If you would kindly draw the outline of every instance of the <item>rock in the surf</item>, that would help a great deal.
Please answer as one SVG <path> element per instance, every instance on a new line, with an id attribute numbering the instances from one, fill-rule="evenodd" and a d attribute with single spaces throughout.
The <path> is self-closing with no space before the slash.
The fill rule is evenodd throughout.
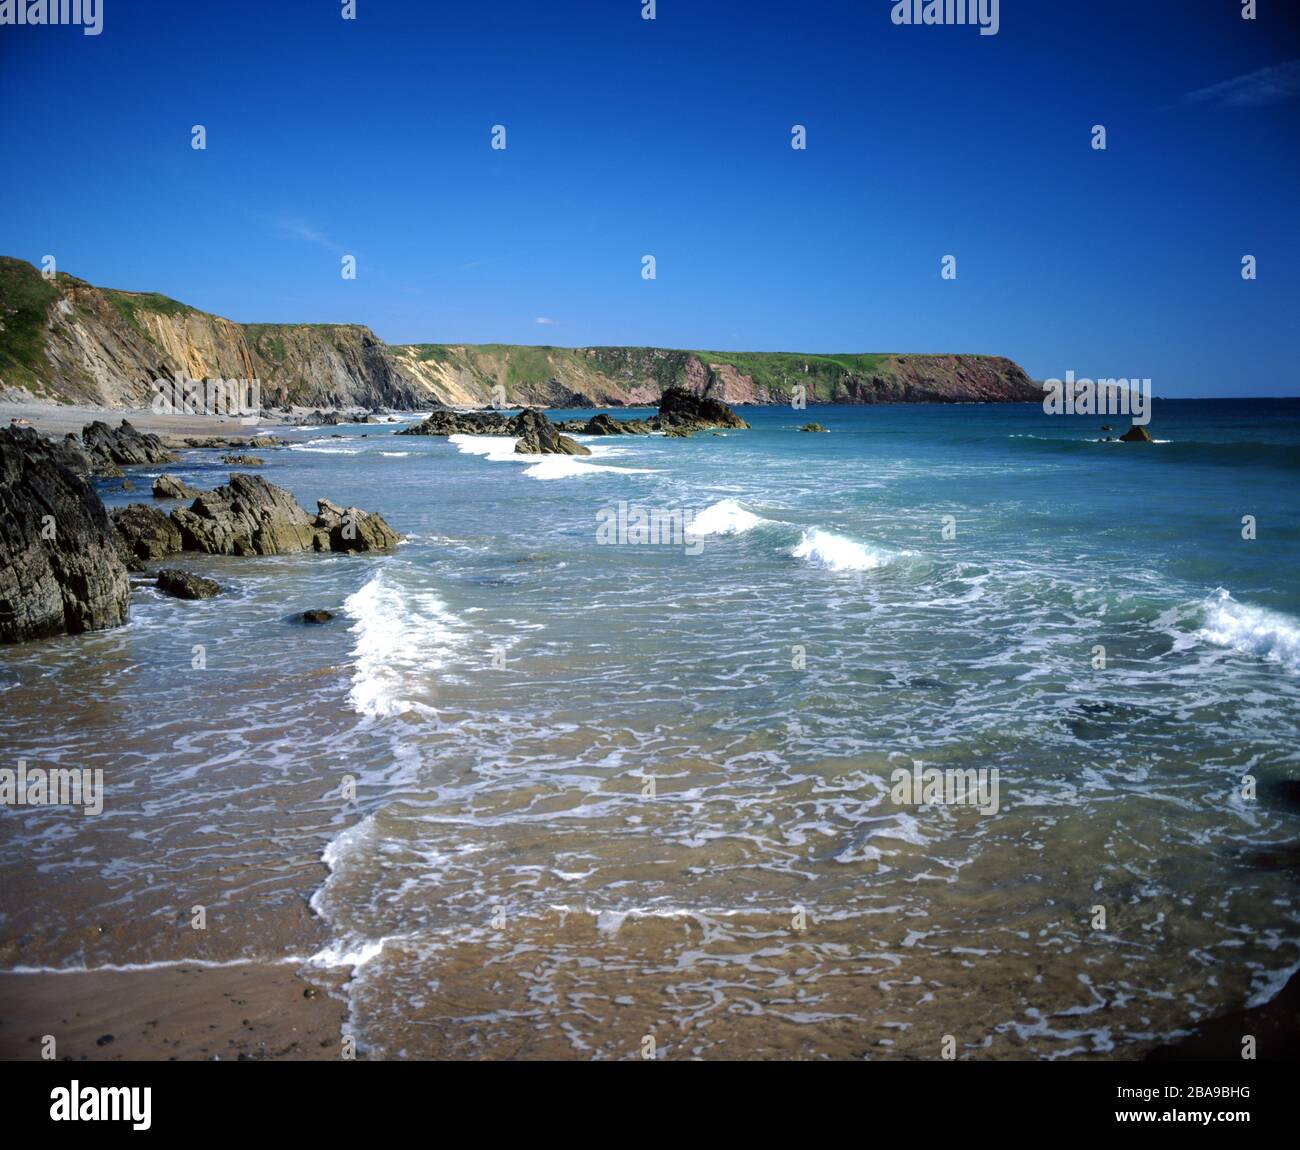
<path id="1" fill-rule="evenodd" d="M 663 392 L 657 418 L 651 423 L 657 423 L 660 429 L 667 432 L 671 429 L 688 429 L 692 431 L 719 428 L 747 428 L 751 426 L 726 404 L 707 395 L 699 395 L 683 387 L 670 387 Z"/>
<path id="2" fill-rule="evenodd" d="M 180 499 L 191 500 L 197 498 L 202 492 L 185 484 L 174 477 L 169 475 L 162 475 L 155 479 L 152 485 L 152 493 L 155 498 L 166 499 Z"/>
<path id="3" fill-rule="evenodd" d="M 201 494 L 189 508 L 173 510 L 171 518 L 180 532 L 183 550 L 235 555 L 265 555 L 313 549 L 319 551 L 366 551 L 391 549 L 401 538 L 377 513 L 342 507 L 321 499 L 316 517 L 307 512 L 290 493 L 258 476 L 233 474 L 228 485 Z"/>
<path id="4" fill-rule="evenodd" d="M 179 552 L 182 548 L 180 531 L 168 516 L 155 507 L 137 503 L 113 509 L 109 515 L 117 537 L 119 550 L 129 570 L 144 571 L 148 562 Z"/>
<path id="5" fill-rule="evenodd" d="M 515 452 L 523 454 L 591 455 L 590 449 L 558 431 L 541 410 L 529 408 L 524 410 L 513 422 L 513 433 L 519 436 L 515 445 Z"/>
<path id="6" fill-rule="evenodd" d="M 158 572 L 156 585 L 163 593 L 173 597 L 192 600 L 212 598 L 219 594 L 221 588 L 215 581 L 184 571 L 172 569 L 163 569 Z"/>
<path id="7" fill-rule="evenodd" d="M 9 643 L 118 626 L 126 620 L 129 607 L 129 580 L 106 509 L 86 478 L 67 467 L 67 450 L 63 444 L 50 444 L 30 428 L 0 428 L 0 642 Z"/>

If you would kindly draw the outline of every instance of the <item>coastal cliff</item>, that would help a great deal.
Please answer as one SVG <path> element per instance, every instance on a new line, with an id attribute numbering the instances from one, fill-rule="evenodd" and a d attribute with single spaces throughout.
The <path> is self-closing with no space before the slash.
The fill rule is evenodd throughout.
<path id="1" fill-rule="evenodd" d="M 353 408 L 410 410 L 446 405 L 478 406 L 493 403 L 562 407 L 656 405 L 666 388 L 679 387 L 732 404 L 786 404 L 800 385 L 809 404 L 859 404 L 905 402 L 1027 402 L 1041 400 L 1042 391 L 1013 360 L 995 356 L 874 354 L 816 355 L 622 347 L 566 348 L 539 346 L 434 344 L 388 345 L 363 324 L 239 324 L 160 295 L 100 288 L 62 272 L 49 282 L 26 261 L 0 256 L 0 396 L 129 408 L 149 405 L 154 379 L 259 379 L 263 407 Z"/>

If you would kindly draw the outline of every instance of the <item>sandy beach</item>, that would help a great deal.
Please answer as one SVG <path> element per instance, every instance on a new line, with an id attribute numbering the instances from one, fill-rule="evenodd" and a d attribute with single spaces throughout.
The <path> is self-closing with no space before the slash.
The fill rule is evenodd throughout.
<path id="1" fill-rule="evenodd" d="M 292 426 L 292 420 L 310 414 L 306 409 L 295 411 L 294 416 L 282 415 L 260 418 L 250 423 L 242 422 L 238 417 L 209 415 L 159 414 L 148 408 L 114 408 L 95 406 L 0 401 L 0 427 L 25 420 L 38 431 L 49 435 L 80 434 L 85 426 L 97 420 L 116 428 L 124 418 L 139 431 L 157 434 L 169 444 L 179 443 L 186 437 L 217 437 L 246 440 L 256 433 L 256 428 L 282 424 Z"/>
<path id="2" fill-rule="evenodd" d="M 340 1058 L 345 1008 L 325 987 L 300 978 L 289 965 L 249 964 L 214 967 L 186 964 L 137 970 L 20 974 L 0 973 L 0 1060 L 41 1059 L 44 1036 L 54 1036 L 57 1059 L 78 1061 L 205 1060 L 327 1060 Z"/>

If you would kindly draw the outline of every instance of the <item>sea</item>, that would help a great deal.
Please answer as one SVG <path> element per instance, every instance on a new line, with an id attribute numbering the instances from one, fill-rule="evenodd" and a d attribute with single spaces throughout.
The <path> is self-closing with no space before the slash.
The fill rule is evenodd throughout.
<path id="1" fill-rule="evenodd" d="M 1300 400 L 1156 401 L 1149 444 L 1116 442 L 1128 420 L 1048 415 L 1035 405 L 740 408 L 750 430 L 584 439 L 591 456 L 518 456 L 508 438 L 398 436 L 399 423 L 293 428 L 257 471 L 313 509 L 318 497 L 379 512 L 406 540 L 390 555 L 185 556 L 171 564 L 218 580 L 222 595 L 199 603 L 165 598 L 138 576 L 125 627 L 0 649 L 0 766 L 103 770 L 104 811 L 21 806 L 0 810 L 0 970 L 128 969 L 189 962 L 290 964 L 325 981 L 346 1005 L 347 1031 L 367 1058 L 1136 1058 L 1218 1014 L 1266 1004 L 1300 967 L 1296 784 L 1300 762 Z M 199 488 L 227 481 L 219 451 L 190 450 L 167 472 Z M 149 467 L 96 484 L 109 505 L 148 499 Z M 979 778 L 980 801 L 942 782 Z M 306 609 L 334 612 L 327 624 L 302 624 Z"/>

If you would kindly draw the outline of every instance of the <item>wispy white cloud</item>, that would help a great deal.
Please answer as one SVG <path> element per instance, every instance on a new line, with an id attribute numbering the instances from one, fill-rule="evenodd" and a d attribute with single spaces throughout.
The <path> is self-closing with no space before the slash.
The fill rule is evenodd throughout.
<path id="1" fill-rule="evenodd" d="M 275 224 L 277 234 L 282 237 L 311 243 L 337 253 L 344 253 L 344 248 L 318 229 L 299 219 L 278 219 Z"/>
<path id="2" fill-rule="evenodd" d="M 1300 60 L 1294 60 L 1282 64 L 1260 69 L 1187 94 L 1184 103 L 1209 103 L 1226 107 L 1260 107 L 1289 101 L 1300 97 Z"/>
<path id="3" fill-rule="evenodd" d="M 535 319 L 534 323 L 541 325 L 554 325 L 554 320 L 548 317 L 540 316 Z"/>

